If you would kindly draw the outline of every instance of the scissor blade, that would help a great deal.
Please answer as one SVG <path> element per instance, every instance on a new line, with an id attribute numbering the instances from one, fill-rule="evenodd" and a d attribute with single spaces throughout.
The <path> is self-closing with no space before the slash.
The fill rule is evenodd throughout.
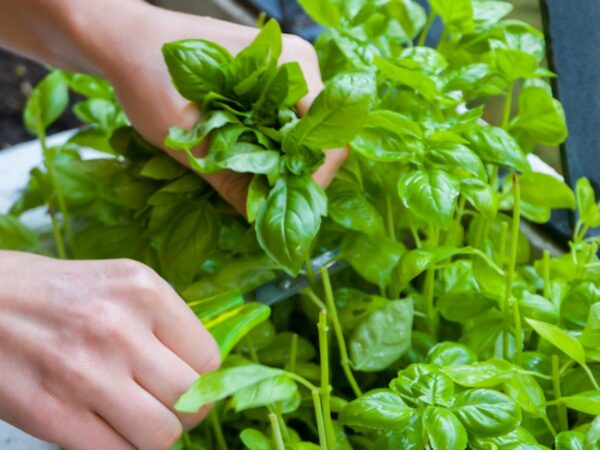
<path id="1" fill-rule="evenodd" d="M 310 285 L 310 281 L 306 273 L 303 273 L 294 278 L 286 274 L 282 275 L 271 281 L 257 288 L 251 296 L 257 301 L 270 306 L 285 300 L 299 292 Z M 311 264 L 314 274 L 314 280 L 321 280 L 321 274 L 320 269 L 324 267 L 330 275 L 338 272 L 348 266 L 347 261 L 336 259 L 339 253 L 338 251 L 330 251 L 322 254 L 312 260 Z"/>

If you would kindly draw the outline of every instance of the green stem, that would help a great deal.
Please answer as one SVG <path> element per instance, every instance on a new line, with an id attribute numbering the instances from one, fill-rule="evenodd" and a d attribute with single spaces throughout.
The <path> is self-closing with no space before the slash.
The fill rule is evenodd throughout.
<path id="1" fill-rule="evenodd" d="M 423 290 L 423 299 L 425 311 L 427 318 L 427 322 L 428 330 L 432 337 L 437 338 L 437 319 L 434 304 L 435 273 L 437 268 L 433 264 L 426 272 Z M 431 226 L 428 245 L 434 249 L 439 243 L 439 228 Z"/>
<path id="2" fill-rule="evenodd" d="M 386 222 L 388 234 L 392 240 L 396 240 L 396 236 L 395 227 L 392 204 L 391 199 L 391 195 L 387 193 L 386 198 Z"/>
<path id="3" fill-rule="evenodd" d="M 337 310 L 334 299 L 332 287 L 329 275 L 326 269 L 322 268 L 321 273 L 324 289 L 327 308 L 328 313 L 333 326 L 340 353 L 340 363 L 347 379 L 356 397 L 362 396 L 362 392 L 354 376 L 350 367 L 350 360 L 348 354 L 347 348 Z"/>
<path id="4" fill-rule="evenodd" d="M 59 224 L 56 215 L 55 211 L 52 205 L 48 202 L 48 212 L 50 216 L 52 225 L 53 234 L 55 241 L 56 246 L 59 259 L 66 259 L 66 253 L 63 239 Z"/>
<path id="5" fill-rule="evenodd" d="M 513 182 L 514 204 L 513 218 L 512 222 L 509 261 L 506 279 L 505 293 L 503 307 L 504 318 L 503 325 L 503 357 L 508 360 L 509 348 L 510 318 L 510 303 L 512 296 L 512 290 L 515 272 L 518 246 L 518 239 L 520 228 L 520 189 L 517 175 L 513 173 Z"/>
<path id="6" fill-rule="evenodd" d="M 503 109 L 502 128 L 508 130 L 510 122 L 511 113 L 512 109 L 513 95 L 514 85 L 511 83 L 508 87 L 507 93 L 505 97 L 504 110 Z"/>
<path id="7" fill-rule="evenodd" d="M 552 292 L 551 291 L 550 268 L 550 254 L 548 250 L 544 250 L 543 255 L 543 279 L 544 281 L 543 294 L 546 299 L 551 299 Z"/>
<path id="8" fill-rule="evenodd" d="M 46 135 L 45 131 L 43 127 L 39 127 L 37 135 L 40 141 L 44 163 L 47 170 L 49 179 L 57 198 L 58 204 L 58 209 L 62 216 L 62 227 L 71 246 L 73 245 L 74 241 L 65 199 L 61 186 L 56 176 L 56 171 L 53 159 L 50 150 L 47 146 Z M 62 260 L 66 258 L 66 252 L 64 240 L 61 234 L 59 239 L 54 226 L 58 224 L 53 223 L 53 230 L 59 256 Z M 39 123 L 42 123 L 41 117 L 40 119 Z"/>
<path id="9" fill-rule="evenodd" d="M 500 244 L 499 261 L 499 265 L 501 269 L 505 269 L 504 268 L 506 257 L 506 251 L 508 232 L 508 225 L 504 220 L 501 224 L 501 233 Z"/>
<path id="10" fill-rule="evenodd" d="M 291 373 L 295 373 L 296 369 L 297 358 L 298 342 L 298 336 L 296 333 L 292 334 L 292 339 L 290 353 L 290 361 L 289 370 Z"/>
<path id="11" fill-rule="evenodd" d="M 419 37 L 417 44 L 419 46 L 423 46 L 425 43 L 428 34 L 432 25 L 432 24 L 436 17 L 435 12 L 431 11 L 428 16 L 426 22 L 422 31 Z"/>
<path id="12" fill-rule="evenodd" d="M 322 310 L 319 317 L 318 327 L 321 370 L 321 392 L 323 416 L 327 443 L 328 448 L 332 450 L 336 448 L 335 441 L 335 434 L 332 423 L 330 397 L 331 393 L 329 359 L 327 314 L 326 310 Z"/>
<path id="13" fill-rule="evenodd" d="M 307 288 L 302 291 L 305 295 L 307 295 L 310 300 L 320 309 L 318 310 L 326 310 L 326 306 L 321 300 L 314 292 L 311 288 Z"/>
<path id="14" fill-rule="evenodd" d="M 581 366 L 587 375 L 591 382 L 594 387 L 595 390 L 600 390 L 600 387 L 597 382 L 591 370 L 587 364 L 581 364 Z"/>
<path id="15" fill-rule="evenodd" d="M 554 438 L 557 436 L 557 433 L 554 427 L 548 418 L 547 415 L 543 415 L 542 418 L 547 427 Z"/>
<path id="16" fill-rule="evenodd" d="M 445 237 L 445 245 L 452 245 L 455 235 L 455 231 L 461 227 L 462 223 L 462 219 L 464 214 L 464 210 L 466 205 L 466 198 L 461 195 L 459 199 L 454 221 L 448 232 Z"/>
<path id="17" fill-rule="evenodd" d="M 413 226 L 411 226 L 410 229 L 413 239 L 415 243 L 416 248 L 420 248 L 422 247 L 422 243 L 420 238 L 418 234 L 418 230 Z"/>
<path id="18" fill-rule="evenodd" d="M 327 440 L 325 430 L 322 407 L 318 389 L 312 390 L 312 396 L 316 419 L 319 438 L 320 448 L 323 450 L 328 450 Z"/>
<path id="19" fill-rule="evenodd" d="M 315 276 L 310 257 L 308 255 L 305 259 L 306 271 L 307 277 L 310 283 L 314 282 L 315 278 Z"/>
<path id="20" fill-rule="evenodd" d="M 217 442 L 218 448 L 220 450 L 228 450 L 228 449 L 220 422 L 217 416 L 216 410 L 214 410 L 209 414 L 211 426 L 213 430 L 213 434 Z"/>
<path id="21" fill-rule="evenodd" d="M 557 406 L 558 416 L 560 428 L 560 431 L 568 431 L 568 422 L 567 409 L 564 403 L 560 402 L 560 398 L 562 397 L 560 382 L 559 361 L 558 355 L 552 355 L 552 382 L 553 386 L 554 396 L 558 403 Z"/>
<path id="22" fill-rule="evenodd" d="M 515 341 L 515 346 L 516 350 L 515 357 L 515 361 L 517 365 L 522 366 L 522 355 L 523 345 L 522 326 L 519 308 L 518 302 L 514 301 L 512 303 L 514 325 Z"/>
<path id="23" fill-rule="evenodd" d="M 245 342 L 248 347 L 251 359 L 254 363 L 258 364 L 260 363 L 257 352 L 250 337 L 245 335 L 244 340 Z"/>
<path id="24" fill-rule="evenodd" d="M 282 435 L 278 419 L 276 415 L 272 413 L 268 415 L 271 426 L 273 437 L 273 442 L 276 450 L 285 450 L 285 446 Z"/>
<path id="25" fill-rule="evenodd" d="M 290 378 L 301 384 L 311 391 L 318 390 L 319 388 L 304 378 L 294 373 L 285 370 L 285 374 Z"/>

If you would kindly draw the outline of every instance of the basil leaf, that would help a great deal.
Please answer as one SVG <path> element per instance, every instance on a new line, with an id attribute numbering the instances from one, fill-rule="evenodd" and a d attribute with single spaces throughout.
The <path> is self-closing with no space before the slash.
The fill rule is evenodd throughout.
<path id="1" fill-rule="evenodd" d="M 575 195 L 568 185 L 555 177 L 544 173 L 531 172 L 519 176 L 519 183 L 521 191 L 521 197 L 523 201 L 527 202 L 539 207 L 575 209 L 576 205 Z"/>
<path id="2" fill-rule="evenodd" d="M 452 342 L 440 342 L 430 349 L 427 356 L 427 362 L 433 364 L 443 367 L 457 365 L 471 364 L 477 361 L 477 355 L 468 347 L 464 345 Z"/>
<path id="3" fill-rule="evenodd" d="M 589 429 L 586 434 L 585 441 L 585 445 L 589 448 L 593 448 L 599 444 L 600 444 L 600 416 L 594 419 Z"/>
<path id="4" fill-rule="evenodd" d="M 544 392 L 534 377 L 528 374 L 516 373 L 513 378 L 504 381 L 503 386 L 505 391 L 519 406 L 523 411 L 533 417 L 542 417 L 546 414 L 545 407 L 546 402 Z"/>
<path id="5" fill-rule="evenodd" d="M 532 319 L 526 318 L 527 323 L 542 337 L 565 353 L 569 357 L 574 360 L 582 366 L 586 366 L 586 360 L 585 351 L 581 343 L 575 338 L 571 336 L 557 326 Z"/>
<path id="6" fill-rule="evenodd" d="M 438 263 L 458 254 L 461 250 L 454 247 L 440 246 L 441 247 L 415 249 L 405 252 L 402 256 L 398 265 L 398 272 L 401 282 L 405 285 L 429 268 Z"/>
<path id="7" fill-rule="evenodd" d="M 171 180 L 177 178 L 182 175 L 188 170 L 185 167 L 170 156 L 166 154 L 161 154 L 152 158 L 145 163 L 140 172 L 141 176 L 158 180 Z"/>
<path id="8" fill-rule="evenodd" d="M 472 148 L 482 159 L 487 162 L 506 166 L 521 171 L 529 171 L 529 165 L 519 145 L 512 136 L 502 129 L 497 127 L 483 126 L 478 126 L 468 130 L 465 136 L 471 143 Z"/>
<path id="9" fill-rule="evenodd" d="M 595 416 L 600 415 L 600 391 L 596 390 L 592 391 L 581 392 L 576 395 L 564 397 L 560 399 L 568 408 L 588 414 L 594 415 Z"/>
<path id="10" fill-rule="evenodd" d="M 4 215 L 0 214 L 0 249 L 7 250 L 14 250 L 34 252 L 38 250 L 38 239 L 36 234 L 22 223 L 20 222 L 18 218 L 11 215 Z"/>
<path id="11" fill-rule="evenodd" d="M 428 406 L 425 410 L 422 418 L 423 424 L 423 428 L 427 435 L 429 444 L 433 450 L 464 450 L 467 445 L 467 433 L 461 423 L 453 413 L 447 409 L 440 407 Z"/>
<path id="12" fill-rule="evenodd" d="M 197 102 L 203 102 L 206 95 L 212 92 L 227 95 L 231 80 L 231 65 L 234 59 L 226 49 L 215 43 L 197 39 L 189 39 L 165 44 L 162 49 L 163 55 L 173 83 L 181 95 L 186 99 Z"/>
<path id="13" fill-rule="evenodd" d="M 379 371 L 388 367 L 398 360 L 411 346 L 411 334 L 413 315 L 412 299 L 390 301 L 382 308 L 374 311 L 356 327 L 349 341 L 349 348 L 352 364 L 355 370 L 370 372 Z"/>
<path id="14" fill-rule="evenodd" d="M 333 221 L 345 228 L 367 234 L 376 236 L 384 234 L 384 226 L 383 219 L 375 207 L 364 195 L 360 188 L 353 184 L 341 181 L 334 181 L 327 191 L 329 199 L 329 215 Z"/>
<path id="15" fill-rule="evenodd" d="M 274 377 L 263 380 L 255 384 L 239 390 L 233 395 L 232 405 L 237 413 L 244 410 L 258 407 L 267 406 L 290 399 L 299 392 L 296 383 L 286 375 L 279 375 Z"/>
<path id="16" fill-rule="evenodd" d="M 406 405 L 399 395 L 387 389 L 380 389 L 369 392 L 354 400 L 344 407 L 340 413 L 340 420 L 342 424 L 352 427 L 363 428 L 378 430 L 386 430 L 401 429 L 407 421 L 416 413 L 413 409 Z"/>
<path id="17" fill-rule="evenodd" d="M 482 162 L 478 155 L 465 146 L 460 144 L 452 143 L 432 143 L 429 150 L 426 155 L 426 159 L 425 163 L 430 166 L 445 169 L 451 168 L 455 172 L 469 174 L 481 180 L 487 180 L 487 175 Z"/>
<path id="18" fill-rule="evenodd" d="M 266 436 L 258 430 L 251 428 L 245 428 L 240 434 L 240 439 L 247 449 L 252 450 L 272 450 L 271 439 Z"/>
<path id="19" fill-rule="evenodd" d="M 456 415 L 471 434 L 482 436 L 489 436 L 500 435 L 512 431 L 521 422 L 521 412 L 517 404 L 511 399 L 505 395 L 496 391 L 485 389 L 474 389 L 465 391 L 457 395 L 452 409 Z"/>
<path id="20" fill-rule="evenodd" d="M 585 450 L 584 444 L 585 438 L 585 434 L 581 432 L 573 431 L 565 431 L 558 434 L 555 438 L 555 450 Z"/>
<path id="21" fill-rule="evenodd" d="M 586 178 L 580 178 L 577 182 L 576 186 L 577 206 L 580 219 L 583 223 L 592 228 L 600 226 L 600 206 L 596 202 L 595 193 L 588 179 Z"/>
<path id="22" fill-rule="evenodd" d="M 459 181 L 453 176 L 442 170 L 435 169 L 428 171 L 419 170 L 407 173 L 401 177 L 398 183 L 398 193 L 405 206 L 418 217 L 436 226 L 444 227 L 448 225 L 452 219 L 456 208 L 456 200 L 459 194 Z"/>
<path id="23" fill-rule="evenodd" d="M 553 98 L 551 94 L 545 88 L 534 86 L 530 86 L 523 89 L 519 98 L 519 113 L 513 120 L 510 127 L 511 131 L 518 132 L 522 132 L 529 136 L 536 142 L 547 145 L 558 145 L 565 141 L 568 134 L 563 108 L 559 102 Z"/>
<path id="24" fill-rule="evenodd" d="M 339 25 L 341 16 L 338 4 L 331 0 L 298 0 L 298 2 L 310 17 L 316 22 L 327 27 L 335 27 Z"/>
<path id="25" fill-rule="evenodd" d="M 184 394 L 180 398 L 175 405 L 175 409 L 180 412 L 195 413 L 203 406 L 225 398 L 249 386 L 253 386 L 263 380 L 276 377 L 282 374 L 281 370 L 257 364 L 245 364 L 245 365 L 230 367 L 207 373 L 201 375 L 191 388 Z"/>
<path id="26" fill-rule="evenodd" d="M 249 185 L 246 206 L 246 211 L 248 222 L 253 223 L 256 219 L 257 215 L 263 202 L 267 199 L 269 192 L 269 187 L 265 176 L 255 175 Z"/>
<path id="27" fill-rule="evenodd" d="M 63 113 L 68 105 L 69 98 L 67 81 L 61 71 L 55 70 L 46 75 L 42 81 L 38 83 L 31 93 L 27 101 L 23 115 L 24 123 L 28 131 L 34 134 L 38 134 L 57 120 Z"/>
<path id="28" fill-rule="evenodd" d="M 349 143 L 364 125 L 367 119 L 369 105 L 375 88 L 373 80 L 370 76 L 363 74 L 343 74 L 330 81 L 315 100 L 307 113 L 296 125 L 292 132 L 295 140 L 301 145 L 322 149 L 329 149 L 341 147 Z"/>
<path id="29" fill-rule="evenodd" d="M 497 359 L 493 359 L 483 362 L 479 362 L 467 365 L 456 365 L 448 366 L 443 369 L 445 373 L 456 383 L 466 387 L 471 387 L 484 388 L 496 386 L 505 380 L 510 378 L 514 374 L 512 365 L 506 361 Z"/>
<path id="30" fill-rule="evenodd" d="M 311 244 L 318 232 L 321 224 L 321 217 L 327 214 L 327 205 L 325 192 L 313 180 L 307 177 L 291 176 L 287 178 L 282 178 L 277 182 L 268 197 L 260 207 L 256 220 L 256 228 L 258 241 L 267 254 L 289 273 L 293 275 L 297 274 L 302 264 L 308 256 Z"/>

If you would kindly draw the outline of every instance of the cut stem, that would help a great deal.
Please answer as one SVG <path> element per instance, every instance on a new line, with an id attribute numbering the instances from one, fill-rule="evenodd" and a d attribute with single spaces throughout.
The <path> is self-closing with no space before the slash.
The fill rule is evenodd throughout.
<path id="1" fill-rule="evenodd" d="M 512 222 L 509 261 L 507 270 L 505 292 L 503 307 L 503 357 L 508 360 L 509 352 L 510 316 L 510 303 L 512 296 L 512 290 L 515 272 L 518 246 L 518 240 L 520 228 L 520 189 L 517 175 L 513 173 L 514 209 Z"/>
<path id="2" fill-rule="evenodd" d="M 334 299 L 331 282 L 327 270 L 322 267 L 321 272 L 322 280 L 324 288 L 327 309 L 331 322 L 333 326 L 340 353 L 340 363 L 347 379 L 356 397 L 362 396 L 362 392 L 356 380 L 350 367 L 350 360 L 348 354 L 347 348 Z"/>
<path id="3" fill-rule="evenodd" d="M 320 314 L 318 325 L 319 337 L 320 360 L 321 366 L 321 391 L 323 418 L 328 449 L 335 449 L 335 434 L 332 421 L 330 398 L 331 394 L 328 341 L 328 333 L 327 314 L 326 310 L 322 310 Z"/>
<path id="4" fill-rule="evenodd" d="M 562 397 L 560 381 L 559 360 L 558 355 L 552 355 L 552 382 L 553 386 L 554 396 L 557 402 L 557 408 L 560 430 L 561 431 L 568 431 L 568 422 L 567 409 L 565 404 L 560 401 L 561 396 Z"/>

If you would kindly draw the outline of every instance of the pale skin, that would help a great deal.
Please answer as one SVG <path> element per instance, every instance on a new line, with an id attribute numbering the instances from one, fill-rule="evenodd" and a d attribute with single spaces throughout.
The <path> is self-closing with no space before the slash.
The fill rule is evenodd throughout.
<path id="1" fill-rule="evenodd" d="M 128 449 L 169 450 L 184 429 L 194 427 L 206 414 L 206 410 L 194 415 L 179 414 L 172 406 L 200 374 L 218 367 L 221 359 L 215 342 L 174 290 L 153 271 L 139 263 L 126 260 L 100 261 L 65 261 L 14 252 L 0 252 L 0 418 L 32 434 L 71 450 L 124 450 Z M 258 30 L 208 18 L 161 10 L 136 0 L 0 0 L 0 46 L 56 67 L 104 76 L 114 87 L 131 122 L 147 140 L 160 147 L 170 126 L 191 127 L 198 119 L 197 109 L 174 90 L 163 62 L 160 47 L 166 42 L 189 38 L 201 38 L 216 41 L 236 54 L 254 38 Z M 303 114 L 323 87 L 313 46 L 295 36 L 284 36 L 282 61 L 298 61 L 304 70 L 310 92 L 297 106 Z M 228 172 L 205 176 L 215 189 L 239 211 L 243 212 L 248 178 Z M 328 150 L 326 161 L 314 178 L 326 187 L 347 155 L 344 149 Z M 172 156 L 185 163 L 181 153 Z M 207 149 L 198 148 L 198 156 Z"/>

